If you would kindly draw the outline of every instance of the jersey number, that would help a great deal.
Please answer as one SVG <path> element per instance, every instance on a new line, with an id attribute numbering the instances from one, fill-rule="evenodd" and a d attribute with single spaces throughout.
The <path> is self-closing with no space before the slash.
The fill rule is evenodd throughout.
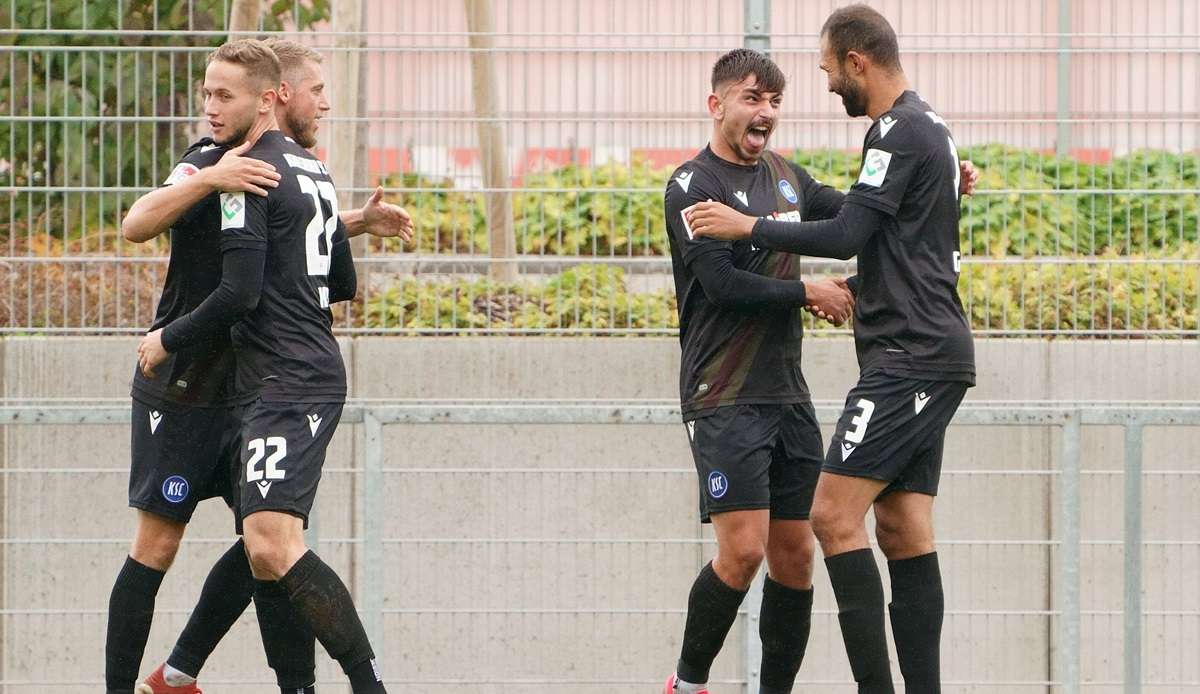
<path id="1" fill-rule="evenodd" d="M 960 185 L 961 173 L 960 162 L 957 150 L 952 138 L 948 137 L 949 148 L 953 166 L 954 173 L 953 190 L 956 202 L 960 196 Z"/>
<path id="2" fill-rule="evenodd" d="M 309 195 L 313 202 L 314 214 L 306 228 L 306 251 L 307 271 L 309 275 L 327 276 L 330 269 L 330 255 L 332 240 L 338 221 L 338 208 L 334 186 L 330 181 L 315 181 L 307 175 L 297 174 L 298 183 L 301 191 Z M 328 202 L 332 214 L 329 218 L 324 218 L 324 209 L 321 203 L 322 198 Z"/>
<path id="3" fill-rule="evenodd" d="M 252 454 L 246 465 L 246 483 L 268 481 L 281 480 L 285 478 L 285 470 L 280 469 L 275 466 L 287 455 L 287 443 L 285 437 L 274 436 L 253 439 L 248 442 L 247 448 Z M 263 460 L 265 455 L 266 459 L 262 470 L 257 468 L 258 463 Z M 269 446 L 274 451 L 268 456 L 266 456 L 266 450 Z"/>
<path id="4" fill-rule="evenodd" d="M 861 444 L 865 436 L 869 422 L 875 408 L 875 404 L 869 400 L 860 398 L 857 403 L 857 407 L 862 411 L 849 421 L 853 428 L 845 432 L 844 437 L 845 440 L 855 444 Z"/>

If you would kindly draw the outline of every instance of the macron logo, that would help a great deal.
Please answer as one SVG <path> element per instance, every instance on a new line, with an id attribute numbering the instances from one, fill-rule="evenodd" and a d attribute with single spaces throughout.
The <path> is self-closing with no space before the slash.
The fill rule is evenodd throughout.
<path id="1" fill-rule="evenodd" d="M 308 414 L 307 418 L 311 434 L 314 437 L 323 419 L 318 414 Z"/>
<path id="2" fill-rule="evenodd" d="M 687 193 L 689 189 L 691 179 L 694 174 L 691 172 L 684 172 L 677 176 L 675 180 L 683 191 Z"/>
<path id="3" fill-rule="evenodd" d="M 890 130 L 897 122 L 891 115 L 885 116 L 880 120 L 880 139 L 885 138 Z"/>
<path id="4" fill-rule="evenodd" d="M 695 421 L 690 421 L 685 423 L 688 433 L 690 442 L 694 442 Z"/>
<path id="5" fill-rule="evenodd" d="M 749 207 L 747 194 L 743 191 L 736 191 L 735 196 L 745 207 Z"/>
<path id="6" fill-rule="evenodd" d="M 931 399 L 925 392 L 920 392 L 915 394 L 915 398 L 914 405 L 916 414 L 919 415 Z"/>
<path id="7" fill-rule="evenodd" d="M 149 422 L 151 434 L 154 435 L 158 427 L 162 420 L 163 416 L 159 411 L 149 411 Z"/>
<path id="8" fill-rule="evenodd" d="M 843 441 L 841 445 L 841 451 L 843 462 L 845 462 L 852 453 L 856 450 L 856 446 L 849 443 Z"/>

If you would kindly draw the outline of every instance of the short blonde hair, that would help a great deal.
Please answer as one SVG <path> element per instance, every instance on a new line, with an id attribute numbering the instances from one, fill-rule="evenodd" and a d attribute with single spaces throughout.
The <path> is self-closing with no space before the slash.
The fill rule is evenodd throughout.
<path id="1" fill-rule="evenodd" d="M 278 88 L 281 78 L 280 60 L 269 46 L 261 40 L 253 39 L 239 39 L 221 45 L 209 55 L 208 60 L 210 64 L 215 61 L 226 62 L 242 66 L 250 76 L 257 78 L 264 88 Z"/>
<path id="2" fill-rule="evenodd" d="M 311 61 L 317 63 L 322 63 L 323 59 L 321 54 L 312 48 L 292 40 L 283 38 L 271 37 L 262 41 L 277 55 L 282 75 L 288 75 L 302 66 L 305 61 Z"/>

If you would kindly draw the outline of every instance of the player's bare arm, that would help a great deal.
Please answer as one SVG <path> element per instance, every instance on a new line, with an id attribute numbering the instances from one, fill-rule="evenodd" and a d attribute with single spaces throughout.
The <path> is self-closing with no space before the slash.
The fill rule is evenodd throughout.
<path id="1" fill-rule="evenodd" d="M 383 188 L 378 186 L 365 206 L 360 208 L 341 212 L 339 216 L 346 228 L 347 236 L 351 238 L 366 233 L 378 237 L 400 237 L 406 242 L 411 240 L 415 229 L 415 225 L 410 214 L 403 207 L 383 201 Z"/>
<path id="2" fill-rule="evenodd" d="M 228 151 L 215 165 L 197 170 L 177 183 L 159 188 L 139 198 L 130 209 L 122 223 L 122 233 L 125 239 L 137 243 L 146 242 L 165 232 L 188 210 L 208 195 L 215 192 L 247 192 L 262 196 L 267 195 L 267 189 L 277 187 L 280 176 L 268 162 L 241 156 L 253 143 L 247 142 Z"/>

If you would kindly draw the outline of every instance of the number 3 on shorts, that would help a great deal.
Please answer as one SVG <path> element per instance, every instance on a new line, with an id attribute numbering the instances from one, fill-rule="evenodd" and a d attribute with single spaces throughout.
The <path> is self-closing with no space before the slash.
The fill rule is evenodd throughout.
<path id="1" fill-rule="evenodd" d="M 850 424 L 853 428 L 846 431 L 844 435 L 844 440 L 856 444 L 861 444 L 865 436 L 868 424 L 875 408 L 874 403 L 869 400 L 860 398 L 856 404 L 861 412 L 850 420 Z"/>

